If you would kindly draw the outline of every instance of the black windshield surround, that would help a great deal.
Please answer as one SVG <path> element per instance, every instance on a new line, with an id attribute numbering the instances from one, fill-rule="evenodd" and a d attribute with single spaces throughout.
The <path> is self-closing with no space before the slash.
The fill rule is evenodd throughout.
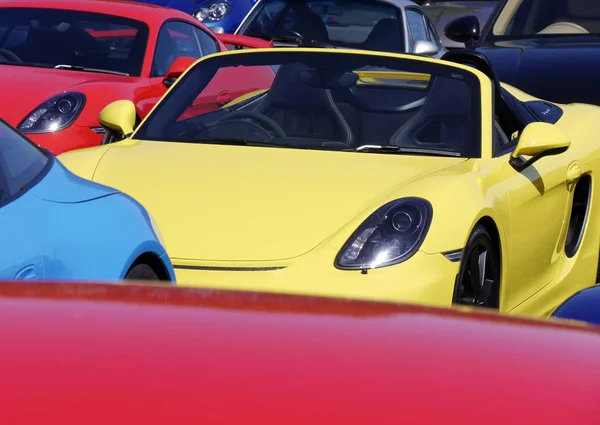
<path id="1" fill-rule="evenodd" d="M 259 142 L 264 141 L 295 146 L 300 149 L 318 149 L 356 152 L 361 145 L 384 145 L 393 144 L 404 147 L 436 150 L 449 149 L 460 157 L 477 158 L 481 156 L 481 94 L 479 78 L 471 72 L 447 65 L 415 60 L 365 54 L 345 54 L 334 51 L 304 52 L 285 52 L 275 50 L 267 52 L 215 56 L 199 63 L 186 73 L 163 99 L 132 137 L 142 140 L 199 143 L 219 139 L 229 140 L 236 139 Z M 211 81 L 218 70 L 276 65 L 290 69 L 301 65 L 303 70 L 295 73 L 304 76 L 306 84 L 314 84 L 307 76 L 314 77 L 325 68 L 341 78 L 335 83 L 340 86 L 327 89 L 331 101 L 347 128 L 341 128 L 342 132 L 331 136 L 318 136 L 309 128 L 286 130 L 284 136 L 277 134 L 263 137 L 270 124 L 256 126 L 256 118 L 265 122 L 264 117 L 257 117 L 252 105 L 264 105 L 262 97 L 275 96 L 271 90 L 266 94 L 258 94 L 242 102 L 188 118 L 182 118 L 188 108 Z M 352 74 L 380 70 L 431 75 L 431 88 L 412 87 L 408 84 L 385 85 L 385 78 L 371 84 L 351 85 Z M 293 107 L 300 103 L 303 92 L 315 89 L 295 82 L 284 88 L 296 87 L 298 94 L 285 90 L 280 91 Z M 186 127 L 193 127 L 198 134 L 185 133 Z M 286 121 L 275 114 L 271 116 L 283 125 Z M 252 130 L 248 122 L 242 125 L 241 121 L 254 121 Z M 220 129 L 220 131 L 207 131 L 207 127 Z M 229 115 L 238 119 L 228 121 Z"/>

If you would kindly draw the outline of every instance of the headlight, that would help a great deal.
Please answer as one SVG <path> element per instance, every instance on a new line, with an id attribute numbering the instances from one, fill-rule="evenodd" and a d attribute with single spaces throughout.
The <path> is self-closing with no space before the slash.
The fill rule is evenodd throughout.
<path id="1" fill-rule="evenodd" d="M 420 198 L 403 198 L 388 203 L 378 209 L 361 224 L 346 243 L 336 258 L 335 266 L 340 269 L 370 269 L 392 265 L 405 261 L 417 251 L 424 240 L 432 219 L 432 208 L 429 202 Z"/>
<path id="2" fill-rule="evenodd" d="M 86 99 L 84 94 L 76 92 L 66 92 L 53 97 L 39 106 L 32 112 L 19 124 L 18 129 L 23 133 L 45 133 L 59 131 L 71 125 L 80 114 L 85 104 Z"/>
<path id="3" fill-rule="evenodd" d="M 221 20 L 228 15 L 231 11 L 231 3 L 227 1 L 219 1 L 210 3 L 202 7 L 193 14 L 195 18 L 203 22 L 212 22 Z"/>

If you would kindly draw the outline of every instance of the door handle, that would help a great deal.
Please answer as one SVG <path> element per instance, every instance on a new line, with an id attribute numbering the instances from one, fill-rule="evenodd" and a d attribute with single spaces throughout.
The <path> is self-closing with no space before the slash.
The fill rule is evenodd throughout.
<path id="1" fill-rule="evenodd" d="M 30 265 L 25 267 L 18 272 L 15 277 L 15 280 L 34 280 L 38 278 L 38 274 L 36 270 L 36 266 Z"/>
<path id="2" fill-rule="evenodd" d="M 566 177 L 567 183 L 572 183 L 580 178 L 582 173 L 581 170 L 580 166 L 578 162 L 573 162 L 568 166 L 567 171 L 567 175 Z"/>

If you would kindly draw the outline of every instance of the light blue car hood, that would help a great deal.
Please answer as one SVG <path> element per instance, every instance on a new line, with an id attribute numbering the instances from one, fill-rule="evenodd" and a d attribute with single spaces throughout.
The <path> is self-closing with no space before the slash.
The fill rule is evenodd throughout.
<path id="1" fill-rule="evenodd" d="M 99 184 L 80 178 L 69 171 L 56 159 L 52 158 L 53 164 L 47 174 L 30 190 L 29 194 L 47 201 L 59 203 L 78 203 L 85 202 L 111 195 L 119 192 L 118 190 L 110 187 Z"/>

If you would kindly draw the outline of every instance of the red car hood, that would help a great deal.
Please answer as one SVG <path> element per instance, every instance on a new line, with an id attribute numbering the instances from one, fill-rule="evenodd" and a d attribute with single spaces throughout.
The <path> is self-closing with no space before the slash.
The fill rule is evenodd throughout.
<path id="1" fill-rule="evenodd" d="M 7 65 L 0 65 L 0 90 L 3 94 L 4 101 L 0 103 L 0 117 L 15 126 L 19 124 L 21 120 L 35 108 L 48 99 L 64 91 L 76 90 L 85 93 L 85 89 L 82 85 L 102 83 L 129 82 L 132 77 L 99 73 L 27 67 Z M 14 99 L 14 101 L 7 100 Z"/>

